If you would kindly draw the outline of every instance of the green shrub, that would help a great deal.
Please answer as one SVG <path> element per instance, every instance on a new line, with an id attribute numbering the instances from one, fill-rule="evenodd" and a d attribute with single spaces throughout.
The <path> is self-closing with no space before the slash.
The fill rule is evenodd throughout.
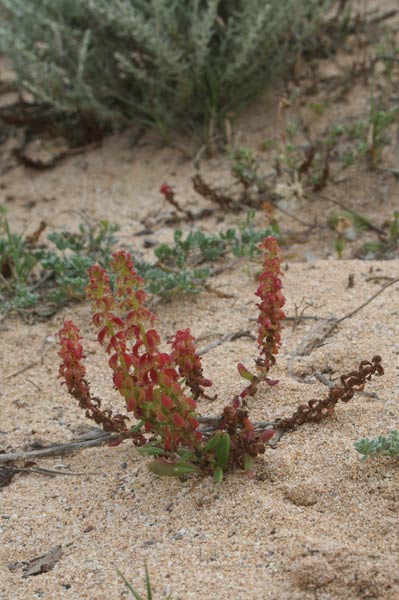
<path id="1" fill-rule="evenodd" d="M 115 235 L 119 229 L 118 225 L 103 221 L 91 223 L 86 217 L 77 234 L 67 231 L 49 233 L 45 242 L 39 244 L 11 230 L 7 218 L 5 209 L 0 206 L 0 315 L 7 311 L 33 308 L 44 302 L 50 302 L 60 307 L 70 301 L 83 299 L 88 280 L 86 271 L 94 261 L 108 268 L 112 250 L 117 241 Z M 212 273 L 211 263 L 231 252 L 234 256 L 250 258 L 259 253 L 258 243 L 269 234 L 278 235 L 278 228 L 274 226 L 266 229 L 256 229 L 254 225 L 255 212 L 250 210 L 245 221 L 236 229 L 230 228 L 226 231 L 211 235 L 205 234 L 198 229 L 190 231 L 185 237 L 181 230 L 175 230 L 173 245 L 161 244 L 154 249 L 157 264 L 136 259 L 136 264 L 139 274 L 145 278 L 147 291 L 168 300 L 179 293 L 199 293 Z M 34 233 L 39 238 L 42 230 L 40 229 Z"/>
<path id="2" fill-rule="evenodd" d="M 189 128 L 205 123 L 218 125 L 228 116 L 233 115 L 265 85 L 273 74 L 289 65 L 295 58 L 304 40 L 310 37 L 328 0 L 202 0 L 39 0 L 0 0 L 0 14 L 6 15 L 0 28 L 1 47 L 11 58 L 21 85 L 38 99 L 62 111 L 116 125 L 131 122 L 157 127 L 165 134 L 177 125 Z"/>
<path id="3" fill-rule="evenodd" d="M 362 460 L 365 460 L 369 458 L 374 458 L 382 456 L 387 456 L 391 458 L 397 458 L 399 455 L 399 430 L 391 430 L 387 436 L 381 435 L 375 438 L 363 438 L 354 443 L 355 448 L 362 456 Z"/>

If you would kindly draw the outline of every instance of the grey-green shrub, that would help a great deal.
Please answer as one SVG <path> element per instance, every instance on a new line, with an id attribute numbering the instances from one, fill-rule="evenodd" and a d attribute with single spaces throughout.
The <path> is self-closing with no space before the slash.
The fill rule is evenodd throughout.
<path id="1" fill-rule="evenodd" d="M 206 123 L 221 124 L 227 115 L 234 115 L 261 88 L 270 81 L 271 76 L 293 61 L 304 40 L 312 34 L 327 4 L 325 0 L 153 0 L 0 0 L 0 15 L 4 16 L 0 30 L 0 48 L 10 56 L 21 85 L 38 99 L 60 110 L 111 123 L 115 125 L 131 122 L 157 127 L 165 132 L 178 126 L 187 128 Z"/>
<path id="2" fill-rule="evenodd" d="M 395 458 L 399 457 L 399 430 L 391 430 L 386 436 L 380 435 L 375 438 L 363 438 L 355 442 L 354 445 L 355 449 L 362 455 L 362 460 L 366 460 L 368 458 L 375 458 L 379 456 L 387 456 L 391 458 Z"/>

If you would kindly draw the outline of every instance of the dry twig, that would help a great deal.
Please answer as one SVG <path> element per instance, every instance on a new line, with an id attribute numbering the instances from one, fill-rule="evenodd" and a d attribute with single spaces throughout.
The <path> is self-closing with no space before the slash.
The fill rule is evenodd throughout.
<path id="1" fill-rule="evenodd" d="M 397 277 L 392 279 L 379 290 L 371 296 L 363 303 L 351 311 L 339 318 L 333 317 L 324 321 L 316 326 L 316 327 L 299 345 L 292 354 L 288 362 L 288 371 L 291 377 L 303 383 L 314 383 L 314 380 L 304 379 L 300 379 L 295 376 L 292 371 L 292 364 L 295 358 L 299 356 L 304 356 L 309 354 L 313 351 L 315 347 L 319 347 L 334 331 L 341 322 L 352 317 L 366 306 L 390 286 L 399 282 L 399 277 Z"/>

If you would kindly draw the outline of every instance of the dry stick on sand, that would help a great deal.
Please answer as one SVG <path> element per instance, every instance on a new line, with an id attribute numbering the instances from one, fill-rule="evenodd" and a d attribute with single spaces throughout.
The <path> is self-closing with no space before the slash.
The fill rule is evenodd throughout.
<path id="1" fill-rule="evenodd" d="M 302 383 L 314 383 L 314 380 L 305 379 L 301 379 L 295 376 L 292 371 L 292 364 L 296 357 L 310 354 L 314 348 L 319 346 L 330 336 L 340 323 L 347 319 L 349 319 L 366 306 L 389 287 L 394 284 L 399 282 L 399 277 L 393 279 L 386 284 L 379 290 L 360 305 L 340 318 L 331 318 L 324 321 L 315 328 L 306 339 L 302 341 L 292 354 L 288 362 L 288 372 L 291 377 Z"/>
<path id="2" fill-rule="evenodd" d="M 2 481 L 7 484 L 16 474 L 21 473 L 37 473 L 52 477 L 61 475 L 62 476 L 82 476 L 97 475 L 100 473 L 90 472 L 78 472 L 70 471 L 66 472 L 57 470 L 38 467 L 18 467 L 14 465 L 0 465 L 0 482 Z"/>
<path id="3" fill-rule="evenodd" d="M 227 333 L 208 345 L 203 347 L 199 349 L 197 353 L 200 355 L 202 355 L 208 352 L 218 346 L 228 341 L 232 341 L 241 337 L 247 337 L 252 339 L 256 339 L 254 335 L 248 330 L 241 330 L 237 332 Z"/>
<path id="4" fill-rule="evenodd" d="M 53 444 L 49 446 L 35 450 L 6 453 L 0 454 L 0 464 L 6 462 L 53 457 L 57 457 L 73 453 L 80 450 L 111 443 L 121 437 L 117 434 L 111 434 L 95 427 L 89 434 L 84 434 L 85 439 L 81 441 L 77 440 L 73 440 L 69 443 Z M 204 425 L 199 430 L 205 434 L 215 432 L 222 417 L 211 417 L 198 417 L 199 422 Z M 255 422 L 254 425 L 256 430 L 275 427 L 279 421 L 274 422 Z M 86 473 L 67 473 L 49 470 L 51 474 L 74 475 L 86 475 Z M 89 439 L 89 435 L 94 436 Z"/>
<path id="5" fill-rule="evenodd" d="M 4 462 L 31 459 L 36 459 L 50 457 L 57 457 L 72 453 L 79 450 L 109 443 L 116 440 L 120 437 L 118 434 L 113 434 L 107 433 L 99 429 L 96 429 L 92 431 L 93 437 L 89 439 L 85 439 L 81 441 L 77 440 L 73 440 L 70 442 L 58 444 L 53 444 L 49 446 L 35 450 L 15 452 L 0 454 L 0 463 Z M 85 437 L 87 438 L 87 433 Z"/>

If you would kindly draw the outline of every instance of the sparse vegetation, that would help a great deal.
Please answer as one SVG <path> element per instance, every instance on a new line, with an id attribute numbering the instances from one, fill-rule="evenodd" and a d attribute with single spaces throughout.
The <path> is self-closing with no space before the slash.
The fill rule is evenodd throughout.
<path id="1" fill-rule="evenodd" d="M 44 224 L 33 237 L 11 232 L 5 211 L 2 211 L 0 226 L 0 297 L 3 303 L 2 311 L 31 309 L 42 303 L 54 305 L 54 310 L 70 301 L 83 300 L 88 281 L 87 270 L 93 261 L 108 269 L 112 251 L 117 241 L 118 226 L 105 220 L 93 225 L 88 220 L 80 225 L 77 234 L 66 231 L 49 233 L 45 243 L 39 242 L 39 238 L 45 228 Z M 197 229 L 184 236 L 180 229 L 174 232 L 174 244 L 161 244 L 155 248 L 156 263 L 136 259 L 137 271 L 145 278 L 147 290 L 152 294 L 167 299 L 179 293 L 199 293 L 212 273 L 211 263 L 230 253 L 238 257 L 251 257 L 259 253 L 258 242 L 270 233 L 277 234 L 277 227 L 259 230 L 254 227 L 254 212 L 249 212 L 245 221 L 237 228 L 230 228 L 225 232 L 208 235 Z"/>
<path id="2" fill-rule="evenodd" d="M 394 212 L 392 220 L 387 223 L 385 223 L 387 232 L 383 235 L 381 235 L 379 241 L 373 242 L 367 242 L 362 246 L 361 255 L 370 258 L 375 258 L 379 259 L 384 258 L 391 258 L 395 257 L 399 247 L 399 212 Z"/>
<path id="3" fill-rule="evenodd" d="M 44 222 L 32 236 L 25 236 L 11 231 L 4 209 L 1 213 L 0 230 L 0 297 L 2 301 L 2 311 L 31 309 L 41 303 L 51 303 L 57 308 L 72 300 L 80 300 L 84 298 L 87 281 L 86 271 L 94 259 L 105 266 L 109 264 L 111 250 L 116 241 L 115 233 L 120 229 L 107 221 L 102 221 L 97 224 L 86 222 L 80 226 L 78 233 L 71 233 L 67 231 L 50 233 L 47 238 L 52 247 L 48 247 L 47 243 L 41 243 L 39 239 L 46 226 Z"/>

